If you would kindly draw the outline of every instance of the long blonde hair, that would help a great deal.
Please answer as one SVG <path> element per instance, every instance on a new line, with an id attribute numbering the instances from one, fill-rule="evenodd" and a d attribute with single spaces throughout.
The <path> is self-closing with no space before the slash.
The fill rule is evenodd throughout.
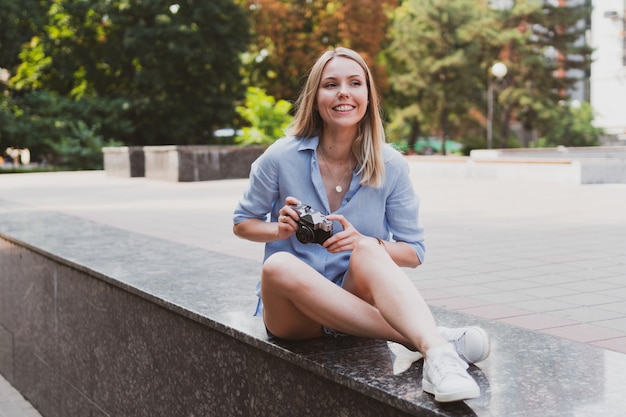
<path id="1" fill-rule="evenodd" d="M 321 81 L 322 73 L 327 63 L 335 57 L 343 57 L 353 60 L 362 67 L 366 76 L 369 104 L 363 119 L 359 123 L 358 134 L 352 145 L 352 152 L 360 167 L 359 173 L 362 177 L 361 184 L 380 188 L 384 180 L 385 169 L 382 148 L 385 142 L 385 137 L 381 114 L 380 102 L 370 69 L 364 59 L 356 52 L 348 48 L 338 47 L 338 48 L 324 52 L 311 68 L 306 82 L 295 104 L 296 112 L 294 119 L 287 132 L 296 137 L 306 138 L 321 134 L 324 122 L 316 108 L 316 97 Z"/>

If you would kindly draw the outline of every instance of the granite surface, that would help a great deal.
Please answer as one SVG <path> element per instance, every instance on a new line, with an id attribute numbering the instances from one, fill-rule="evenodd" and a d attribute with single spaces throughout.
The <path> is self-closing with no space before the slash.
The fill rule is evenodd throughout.
<path id="1" fill-rule="evenodd" d="M 481 398 L 454 404 L 438 404 L 420 389 L 422 361 L 405 361 L 409 354 L 386 342 L 349 337 L 323 338 L 303 344 L 267 340 L 261 320 L 251 316 L 256 301 L 253 291 L 259 272 L 259 263 L 129 232 L 55 212 L 39 211 L 0 200 L 0 372 L 36 405 L 48 404 L 48 416 L 75 415 L 73 409 L 85 415 L 147 415 L 156 408 L 171 415 L 339 415 L 572 416 L 594 415 L 621 416 L 626 406 L 626 355 L 435 308 L 434 314 L 441 325 L 456 326 L 478 323 L 492 335 L 492 356 L 469 370 L 481 387 Z M 397 411 L 389 415 L 389 405 Z"/>

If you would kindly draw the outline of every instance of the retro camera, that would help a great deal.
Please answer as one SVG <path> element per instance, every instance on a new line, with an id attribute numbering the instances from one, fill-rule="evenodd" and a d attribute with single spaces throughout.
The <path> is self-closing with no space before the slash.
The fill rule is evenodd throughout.
<path id="1" fill-rule="evenodd" d="M 303 204 L 299 204 L 290 206 L 299 213 L 298 227 L 296 234 L 297 239 L 302 243 L 314 243 L 323 244 L 328 238 L 332 236 L 332 221 L 326 219 L 324 215 L 310 206 Z"/>

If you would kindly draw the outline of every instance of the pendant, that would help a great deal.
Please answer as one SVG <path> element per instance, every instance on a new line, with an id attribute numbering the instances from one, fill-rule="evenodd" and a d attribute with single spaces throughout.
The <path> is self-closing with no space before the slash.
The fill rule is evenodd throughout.
<path id="1" fill-rule="evenodd" d="M 342 189 L 341 185 L 337 185 L 335 188 L 335 189 L 337 193 L 341 193 L 343 191 L 343 187 Z"/>

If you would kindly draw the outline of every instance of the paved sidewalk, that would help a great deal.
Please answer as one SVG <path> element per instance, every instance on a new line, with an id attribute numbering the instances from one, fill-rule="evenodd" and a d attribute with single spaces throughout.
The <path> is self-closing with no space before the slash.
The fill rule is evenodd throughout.
<path id="1" fill-rule="evenodd" d="M 16 390 L 0 375 L 0 417 L 41 417 L 38 411 Z"/>
<path id="2" fill-rule="evenodd" d="M 421 214 L 426 230 L 427 257 L 424 265 L 407 272 L 430 304 L 476 316 L 546 333 L 626 354 L 626 185 L 566 185 L 551 183 L 501 181 L 474 179 L 414 178 L 415 187 L 422 200 Z M 113 178 L 101 171 L 87 172 L 0 175 L 0 198 L 25 205 L 25 209 L 58 211 L 127 230 L 248 259 L 261 260 L 264 245 L 238 239 L 232 233 L 232 211 L 247 183 L 244 179 L 193 183 L 171 183 L 138 178 Z M 37 416 L 26 406 L 22 413 L 10 411 L 11 404 L 24 404 L 12 398 L 11 387 L 0 376 L 0 416 Z M 296 196 L 305 202 L 307 196 Z"/>

